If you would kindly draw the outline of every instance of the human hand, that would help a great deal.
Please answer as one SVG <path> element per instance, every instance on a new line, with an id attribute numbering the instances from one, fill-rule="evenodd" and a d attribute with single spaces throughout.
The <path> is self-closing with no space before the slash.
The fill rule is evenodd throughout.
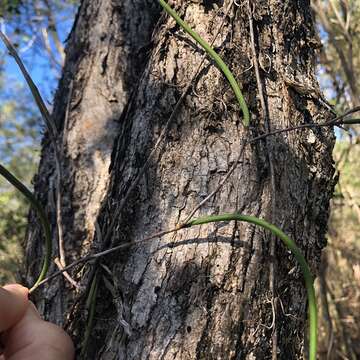
<path id="1" fill-rule="evenodd" d="M 3 346 L 3 351 L 0 360 L 36 360 L 40 359 L 45 360 L 70 360 L 74 359 L 74 346 L 69 336 L 59 327 L 51 323 L 42 320 L 34 305 L 28 299 L 28 289 L 19 285 L 16 284 L 12 285 L 7 285 L 0 289 L 0 326 L 1 342 Z"/>

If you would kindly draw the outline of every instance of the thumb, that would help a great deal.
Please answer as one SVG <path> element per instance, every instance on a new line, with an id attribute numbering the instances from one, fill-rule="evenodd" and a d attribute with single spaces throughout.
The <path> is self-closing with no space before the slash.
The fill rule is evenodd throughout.
<path id="1" fill-rule="evenodd" d="M 0 288 L 0 333 L 12 327 L 23 317 L 28 306 L 28 289 L 20 285 L 16 284 L 8 285 Z"/>

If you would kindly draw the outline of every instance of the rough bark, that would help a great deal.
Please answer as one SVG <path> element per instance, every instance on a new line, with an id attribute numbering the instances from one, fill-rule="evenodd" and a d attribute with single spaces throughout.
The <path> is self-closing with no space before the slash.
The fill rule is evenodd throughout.
<path id="1" fill-rule="evenodd" d="M 224 77 L 209 60 L 194 84 L 194 91 L 188 95 L 145 174 L 118 217 L 114 219 L 118 207 L 152 150 L 186 83 L 190 81 L 203 53 L 168 17 L 162 17 L 155 31 L 148 59 L 132 65 L 136 57 L 119 58 L 127 48 L 138 49 L 149 40 L 152 25 L 148 25 L 147 40 L 141 39 L 145 32 L 134 19 L 156 19 L 143 1 L 118 3 L 116 8 L 110 0 L 107 7 L 96 1 L 84 1 L 67 49 L 67 65 L 55 104 L 55 116 L 60 124 L 64 116 L 64 94 L 73 77 L 75 88 L 69 120 L 71 132 L 65 132 L 65 174 L 63 178 L 64 212 L 66 219 L 66 245 L 73 258 L 88 251 L 90 242 L 96 250 L 102 248 L 108 229 L 115 224 L 110 237 L 112 245 L 139 239 L 163 229 L 171 228 L 183 220 L 198 203 L 217 186 L 237 158 L 242 142 L 265 131 L 252 60 L 246 1 L 233 6 L 228 16 L 223 15 L 229 1 L 178 1 L 171 2 L 191 26 L 210 42 L 223 19 L 224 26 L 215 44 L 241 84 L 252 114 L 250 131 L 244 131 L 239 107 Z M 269 258 L 270 235 L 260 229 L 243 223 L 209 225 L 189 229 L 142 244 L 103 259 L 108 271 L 101 273 L 92 344 L 88 351 L 88 359 L 265 359 L 272 357 L 271 342 L 273 330 L 278 334 L 278 358 L 283 359 L 300 359 L 304 351 L 304 333 L 306 326 L 306 295 L 301 274 L 294 259 L 279 242 L 276 246 L 276 259 Z M 325 242 L 329 201 L 333 186 L 333 164 L 331 155 L 334 139 L 331 129 L 321 128 L 279 135 L 246 147 L 238 166 L 225 185 L 196 215 L 238 211 L 272 220 L 297 242 L 302 249 L 315 274 Z M 328 111 L 312 94 L 300 93 L 287 82 L 289 71 L 302 81 L 318 88 L 314 77 L 315 35 L 308 1 L 256 1 L 254 17 L 256 44 L 272 129 L 330 119 Z M 42 292 L 45 316 L 58 321 L 67 314 L 72 292 L 56 282 Z M 50 147 L 45 145 L 37 185 L 38 192 L 45 199 L 53 171 Z M 284 310 L 277 306 L 275 328 L 271 328 L 273 316 L 269 286 L 269 264 L 276 260 L 276 293 Z M 78 321 L 82 310 L 81 301 L 72 315 L 72 332 L 78 339 L 83 333 L 84 321 Z M 273 153 L 276 190 L 272 191 L 268 151 Z M 129 81 L 127 71 L 118 72 L 124 61 L 138 70 Z M 102 236 L 94 236 L 94 222 L 98 216 Z M 111 179 L 108 184 L 107 169 L 112 148 Z M 30 245 L 31 250 L 39 254 L 40 246 Z M 98 27 L 104 27 L 105 46 Z M 127 82 L 134 92 L 123 92 Z M 37 233 L 33 224 L 29 231 L 30 235 Z M 123 36 L 128 40 L 116 43 Z M 54 298 L 59 290 L 63 296 Z M 277 210 L 273 214 L 273 200 Z"/>
<path id="2" fill-rule="evenodd" d="M 61 156 L 61 203 L 62 225 L 68 263 L 87 252 L 94 236 L 95 222 L 108 186 L 110 161 L 113 144 L 119 128 L 119 120 L 137 81 L 142 73 L 154 25 L 159 13 L 158 7 L 150 0 L 116 2 L 109 0 L 104 1 L 84 0 L 79 9 L 73 29 L 67 42 L 65 64 L 62 77 L 55 97 L 53 117 L 60 132 L 58 143 L 63 149 Z M 53 146 L 46 135 L 43 141 L 42 156 L 38 174 L 35 179 L 35 191 L 46 205 L 53 224 L 54 244 L 53 256 L 58 256 L 58 243 L 56 225 L 55 187 L 57 175 L 53 150 Z M 54 281 L 49 288 L 38 296 L 41 300 L 40 305 L 49 319 L 62 324 L 68 303 L 72 296 L 62 291 L 66 288 L 64 282 Z M 33 283 L 41 264 L 42 246 L 39 236 L 40 228 L 35 217 L 31 216 L 31 225 L 28 229 L 27 242 L 27 283 Z"/>

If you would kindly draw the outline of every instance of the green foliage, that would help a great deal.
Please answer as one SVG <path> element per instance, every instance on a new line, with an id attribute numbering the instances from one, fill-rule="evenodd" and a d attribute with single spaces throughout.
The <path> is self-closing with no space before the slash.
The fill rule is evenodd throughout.
<path id="1" fill-rule="evenodd" d="M 360 317 L 358 309 L 360 308 L 360 191 L 360 144 L 354 144 L 344 141 L 338 141 L 335 147 L 334 154 L 340 175 L 339 182 L 336 189 L 336 197 L 332 200 L 331 217 L 329 222 L 328 245 L 324 254 L 326 266 L 324 275 L 326 279 L 328 290 L 324 295 L 327 299 L 328 303 L 329 318 L 324 317 L 320 324 L 321 328 L 320 349 L 325 355 L 330 347 L 331 355 L 328 359 L 336 359 L 341 358 L 354 359 L 360 357 Z M 332 323 L 332 330 L 328 323 Z"/>
<path id="2" fill-rule="evenodd" d="M 28 104 L 32 103 L 27 90 L 14 82 L 17 89 L 18 97 L 24 101 L 17 103 L 7 99 L 6 93 L 2 102 L 0 102 L 0 146 L 1 162 L 13 173 L 20 179 L 29 186 L 33 175 L 35 171 L 38 158 L 38 154 L 34 145 L 39 139 L 39 121 L 34 110 Z M 22 257 L 22 252 L 21 243 L 24 239 L 27 221 L 28 203 L 21 194 L 3 179 L 1 177 L 0 182 L 0 284 L 6 282 L 15 281 L 14 274 L 16 274 Z"/>
<path id="3" fill-rule="evenodd" d="M 22 206 L 24 205 L 21 198 L 19 198 L 18 194 L 10 191 L 0 193 L 0 249 L 5 251 L 6 247 L 6 243 L 15 241 L 19 237 L 19 233 L 24 234 L 24 230 L 26 222 L 25 219 L 28 208 L 27 206 Z"/>
<path id="4" fill-rule="evenodd" d="M 360 149 L 359 144 L 351 146 L 348 142 L 342 142 L 338 141 L 335 148 L 335 155 L 340 159 L 341 157 L 340 164 L 341 180 L 340 184 L 345 184 L 346 187 L 350 187 L 353 194 L 360 198 L 360 176 L 358 176 L 360 173 L 360 162 L 358 161 L 360 154 Z"/>
<path id="5" fill-rule="evenodd" d="M 22 0 L 1 0 L 0 7 L 0 17 L 4 17 L 6 15 L 18 14 L 19 13 L 19 9 L 22 3 Z"/>
<path id="6" fill-rule="evenodd" d="M 335 156 L 338 161 L 338 167 L 340 175 L 340 179 L 336 191 L 340 196 L 333 201 L 333 211 L 331 219 L 331 225 L 336 231 L 336 239 L 343 241 L 350 242 L 353 246 L 357 246 L 360 254 L 360 239 L 358 234 L 360 233 L 360 175 L 360 144 L 351 145 L 349 142 L 342 142 L 338 141 L 335 148 Z"/>
<path id="7" fill-rule="evenodd" d="M 20 245 L 20 239 L 23 239 L 25 235 L 26 225 L 26 218 L 28 207 L 16 192 L 11 190 L 9 191 L 0 193 L 0 283 L 12 282 L 15 281 L 14 275 L 17 273 L 22 256 L 22 249 Z"/>

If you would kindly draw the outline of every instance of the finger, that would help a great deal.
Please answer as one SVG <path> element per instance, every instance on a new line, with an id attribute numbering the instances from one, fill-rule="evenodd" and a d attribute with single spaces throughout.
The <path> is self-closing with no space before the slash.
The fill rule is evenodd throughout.
<path id="1" fill-rule="evenodd" d="M 58 326 L 42 320 L 34 305 L 30 301 L 28 308 L 24 316 L 16 326 L 7 331 L 4 338 L 5 350 L 5 358 L 13 360 L 21 360 L 25 359 L 30 360 L 44 359 L 59 360 L 72 360 L 74 357 L 74 348 L 70 337 Z"/>
<path id="2" fill-rule="evenodd" d="M 10 328 L 16 324 L 24 315 L 28 306 L 28 289 L 20 285 L 16 284 L 7 285 L 0 289 L 0 332 L 4 331 Z"/>

